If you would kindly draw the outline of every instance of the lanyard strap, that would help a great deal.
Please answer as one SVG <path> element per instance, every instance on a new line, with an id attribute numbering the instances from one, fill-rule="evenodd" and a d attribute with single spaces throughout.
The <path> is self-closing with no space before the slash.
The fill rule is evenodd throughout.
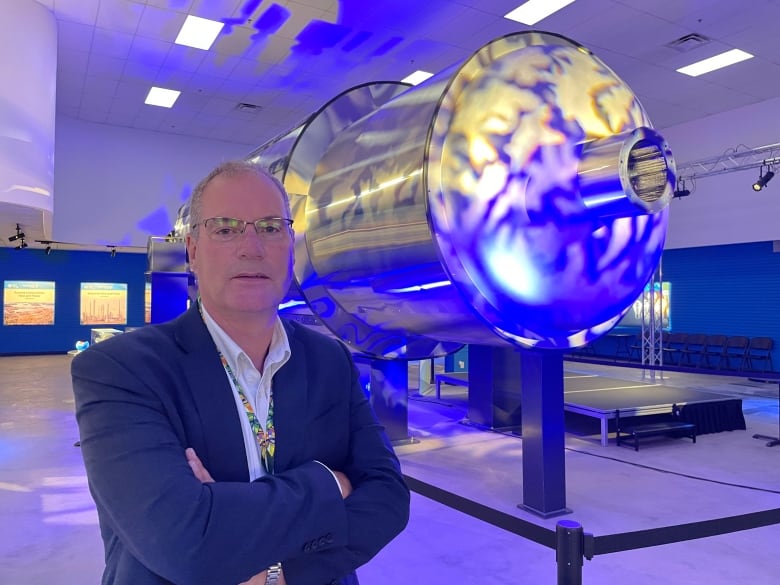
<path id="1" fill-rule="evenodd" d="M 252 407 L 245 394 L 241 385 L 221 352 L 217 349 L 220 360 L 235 388 L 238 393 L 248 418 L 253 433 L 260 448 L 261 460 L 264 469 L 267 474 L 273 474 L 273 461 L 275 449 L 275 432 L 273 424 L 273 388 L 269 393 L 269 404 L 265 431 L 262 427 Z M 202 319 L 203 313 L 200 297 L 198 297 L 198 308 Z"/>
<path id="2" fill-rule="evenodd" d="M 222 364 L 238 393 L 248 418 L 250 425 L 261 451 L 261 461 L 265 471 L 269 474 L 273 474 L 273 461 L 275 449 L 275 433 L 273 423 L 273 391 L 270 391 L 268 413 L 266 421 L 266 429 L 264 430 L 257 417 L 241 385 L 221 352 L 218 352 Z"/>

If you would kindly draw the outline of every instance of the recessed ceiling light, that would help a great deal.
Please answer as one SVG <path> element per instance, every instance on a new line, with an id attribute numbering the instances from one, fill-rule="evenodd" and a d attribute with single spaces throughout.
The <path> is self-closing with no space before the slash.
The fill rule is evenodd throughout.
<path id="1" fill-rule="evenodd" d="M 530 26 L 535 24 L 554 13 L 574 2 L 576 0 L 529 0 L 505 15 L 504 18 L 525 24 Z"/>
<path id="2" fill-rule="evenodd" d="M 408 83 L 412 85 L 417 85 L 428 79 L 433 76 L 433 74 L 422 70 L 418 70 L 413 73 L 409 75 L 405 78 L 401 80 L 404 83 Z"/>
<path id="3" fill-rule="evenodd" d="M 224 23 L 191 15 L 188 15 L 174 43 L 201 49 L 208 50 L 213 44 L 223 27 Z"/>
<path id="4" fill-rule="evenodd" d="M 702 60 L 676 70 L 678 72 L 694 77 L 743 61 L 754 57 L 753 55 L 744 51 L 737 49 L 733 49 L 706 59 Z"/>
<path id="5" fill-rule="evenodd" d="M 152 87 L 149 92 L 145 100 L 145 104 L 169 108 L 172 107 L 178 98 L 181 92 L 176 90 L 165 89 L 158 87 Z"/>

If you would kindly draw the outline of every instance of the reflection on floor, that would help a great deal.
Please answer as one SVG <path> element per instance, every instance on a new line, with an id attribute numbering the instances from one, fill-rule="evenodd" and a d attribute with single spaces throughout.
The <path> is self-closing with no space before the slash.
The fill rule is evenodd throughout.
<path id="1" fill-rule="evenodd" d="M 676 438 L 650 442 L 639 451 L 599 445 L 598 425 L 574 420 L 566 439 L 567 505 L 574 511 L 567 517 L 597 536 L 780 508 L 780 447 L 769 448 L 751 436 L 755 433 L 778 436 L 778 385 L 753 382 L 745 378 L 666 373 L 664 384 L 742 397 L 747 430 L 701 436 L 696 444 Z M 0 357 L 0 575 L 2 585 L 87 585 L 99 582 L 103 555 L 94 508 L 88 494 L 79 450 L 73 447 L 76 435 L 67 356 Z M 358 572 L 364 585 L 483 583 L 515 585 L 557 583 L 554 552 L 414 494 L 408 530 Z M 410 399 L 410 432 L 419 442 L 397 448 L 405 473 L 513 515 L 553 528 L 558 519 L 542 520 L 520 509 L 522 440 L 510 435 L 480 430 L 466 424 L 466 393 L 463 387 L 443 386 L 441 401 L 425 396 Z M 584 583 L 680 584 L 775 583 L 780 571 L 777 553 L 780 525 L 705 539 L 596 557 L 584 565 Z M 629 380 L 643 380 L 641 370 L 569 363 L 566 370 Z"/>

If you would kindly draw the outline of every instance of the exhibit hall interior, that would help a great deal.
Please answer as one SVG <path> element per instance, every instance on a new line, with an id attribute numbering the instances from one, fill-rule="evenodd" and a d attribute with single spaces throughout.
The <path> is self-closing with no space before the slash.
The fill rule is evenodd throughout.
<path id="1" fill-rule="evenodd" d="M 412 499 L 408 528 L 356 571 L 362 583 L 559 583 L 773 583 L 780 577 L 775 549 L 780 527 L 780 204 L 772 180 L 780 162 L 780 75 L 777 0 L 754 0 L 748 9 L 725 0 L 640 2 L 635 0 L 489 1 L 226 0 L 13 0 L 0 24 L 0 75 L 0 412 L 0 584 L 98 583 L 105 563 L 98 518 L 82 458 L 70 372 L 73 357 L 115 336 L 132 336 L 182 315 L 199 297 L 186 243 L 195 222 L 189 199 L 196 184 L 217 164 L 237 159 L 266 169 L 288 192 L 294 262 L 280 317 L 335 339 L 352 354 L 366 396 L 397 453 Z"/>

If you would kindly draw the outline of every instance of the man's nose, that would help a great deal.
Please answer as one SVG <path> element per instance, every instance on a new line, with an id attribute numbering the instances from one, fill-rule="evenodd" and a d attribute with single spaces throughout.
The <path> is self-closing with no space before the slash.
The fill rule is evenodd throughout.
<path id="1" fill-rule="evenodd" d="M 266 242 L 258 233 L 256 225 L 253 223 L 247 223 L 244 232 L 239 237 L 239 246 L 243 248 L 261 249 L 264 250 Z"/>

